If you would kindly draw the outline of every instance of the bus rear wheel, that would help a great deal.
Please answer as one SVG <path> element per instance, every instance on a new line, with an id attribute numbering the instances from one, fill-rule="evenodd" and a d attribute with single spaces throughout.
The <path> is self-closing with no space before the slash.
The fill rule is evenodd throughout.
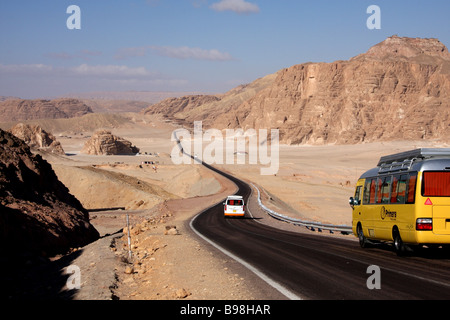
<path id="1" fill-rule="evenodd" d="M 405 251 L 405 246 L 398 230 L 398 229 L 395 228 L 393 231 L 394 249 L 397 255 L 400 256 L 404 255 Z"/>
<path id="2" fill-rule="evenodd" d="M 357 232 L 360 246 L 362 247 L 360 248 L 366 248 L 368 244 L 367 238 L 364 235 L 363 230 L 361 224 L 358 224 L 357 228 Z"/>

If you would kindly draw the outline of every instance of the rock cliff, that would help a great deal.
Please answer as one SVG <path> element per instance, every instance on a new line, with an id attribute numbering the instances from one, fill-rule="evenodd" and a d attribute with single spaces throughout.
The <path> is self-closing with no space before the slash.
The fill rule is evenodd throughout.
<path id="1" fill-rule="evenodd" d="M 11 134 L 0 129 L 0 251 L 17 253 L 24 252 L 53 254 L 64 252 L 71 248 L 83 246 L 99 238 L 99 232 L 90 224 L 88 213 L 79 202 L 58 179 L 50 164 L 37 155 L 32 154 L 29 147 L 21 140 Z"/>

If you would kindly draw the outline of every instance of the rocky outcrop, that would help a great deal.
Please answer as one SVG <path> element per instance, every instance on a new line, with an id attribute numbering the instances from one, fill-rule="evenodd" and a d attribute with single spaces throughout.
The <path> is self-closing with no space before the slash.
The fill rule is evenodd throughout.
<path id="1" fill-rule="evenodd" d="M 134 155 L 139 152 L 139 148 L 133 146 L 131 142 L 124 139 L 120 137 L 113 135 L 110 131 L 104 130 L 100 130 L 95 132 L 91 138 L 86 142 L 81 152 L 86 154 L 95 155 Z"/>
<path id="2" fill-rule="evenodd" d="M 290 144 L 352 144 L 375 141 L 406 140 L 437 140 L 450 143 L 450 55 L 447 48 L 437 39 L 406 38 L 393 36 L 369 49 L 367 53 L 355 57 L 347 61 L 338 61 L 331 63 L 305 63 L 281 70 L 275 74 L 273 80 L 238 104 L 231 104 L 224 99 L 214 106 L 203 105 L 186 113 L 179 112 L 178 120 L 184 116 L 185 125 L 193 125 L 193 120 L 204 120 L 204 128 L 227 129 L 225 128 L 280 129 L 280 142 Z"/>
<path id="3" fill-rule="evenodd" d="M 81 101 L 76 99 L 37 100 L 11 99 L 0 102 L 0 122 L 10 122 L 30 120 L 41 119 L 53 119 L 78 117 L 92 112 L 91 108 L 89 107 Z"/>
<path id="4" fill-rule="evenodd" d="M 20 123 L 13 127 L 9 130 L 12 134 L 25 142 L 30 148 L 34 149 L 41 150 L 56 154 L 65 155 L 65 153 L 61 145 L 51 133 L 48 133 L 44 130 L 38 125 L 28 125 Z"/>
<path id="5" fill-rule="evenodd" d="M 99 238 L 99 232 L 90 224 L 88 213 L 80 203 L 58 179 L 50 164 L 39 155 L 33 155 L 28 147 L 24 142 L 13 135 L 0 129 L 0 242 L 0 252 L 25 252 L 53 254 L 64 252 L 71 248 L 83 246 Z"/>

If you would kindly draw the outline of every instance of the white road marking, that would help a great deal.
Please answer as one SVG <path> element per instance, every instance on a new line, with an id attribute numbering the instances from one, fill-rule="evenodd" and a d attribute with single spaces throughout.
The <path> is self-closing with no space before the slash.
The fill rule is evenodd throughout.
<path id="1" fill-rule="evenodd" d="M 207 242 L 212 245 L 226 255 L 238 262 L 251 271 L 261 279 L 269 285 L 291 300 L 303 300 L 303 299 L 291 291 L 272 279 L 256 268 L 242 259 L 222 247 L 206 237 L 194 228 L 193 223 L 198 216 L 208 209 L 207 209 L 197 215 L 191 220 L 190 225 L 191 229 L 200 237 Z"/>

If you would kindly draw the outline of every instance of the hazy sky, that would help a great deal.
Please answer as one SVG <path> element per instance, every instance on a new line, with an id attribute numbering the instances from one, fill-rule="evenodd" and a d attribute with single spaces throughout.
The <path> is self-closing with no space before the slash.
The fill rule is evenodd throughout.
<path id="1" fill-rule="evenodd" d="M 42 1 L 0 0 L 0 95 L 34 98 L 59 96 L 70 93 L 101 91 L 180 91 L 225 92 L 234 87 L 293 65 L 311 61 L 315 62 L 345 60 L 367 51 L 370 47 L 395 34 L 410 37 L 439 38 L 446 46 L 450 46 L 450 0 L 413 1 L 397 0 L 318 0 L 314 1 L 286 0 L 65 0 Z M 370 5 L 378 5 L 381 13 L 381 29 L 369 29 L 366 22 L 373 12 L 366 13 Z M 80 15 L 66 9 L 72 5 L 79 6 Z M 79 20 L 81 29 L 68 29 L 67 19 L 73 27 Z"/>

